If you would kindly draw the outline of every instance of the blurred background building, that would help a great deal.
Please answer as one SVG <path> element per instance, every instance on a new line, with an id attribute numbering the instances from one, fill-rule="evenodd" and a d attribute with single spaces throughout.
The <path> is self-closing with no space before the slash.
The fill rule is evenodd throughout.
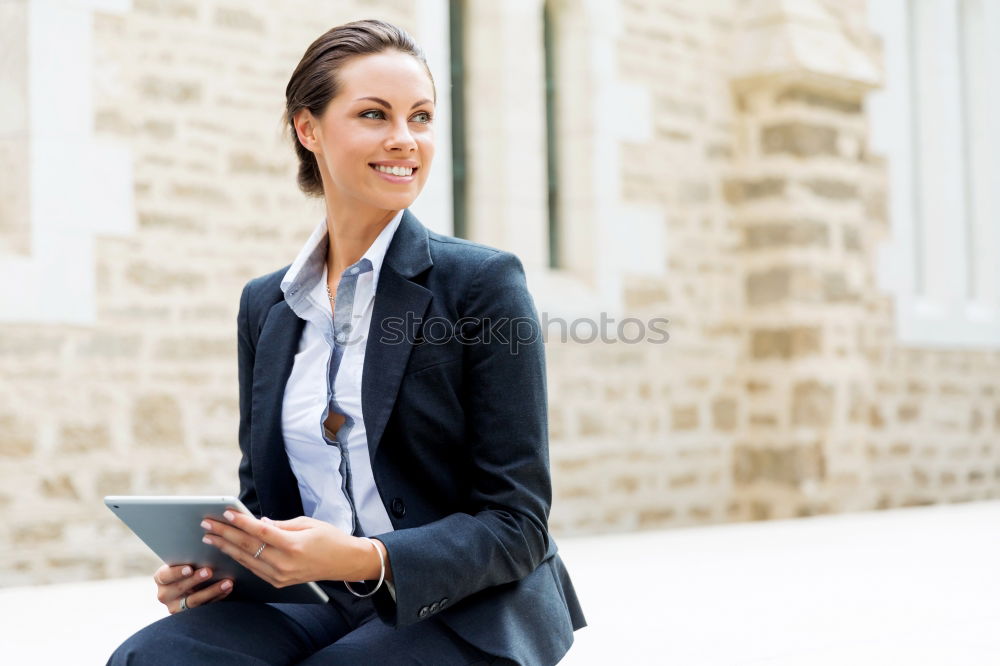
<path id="1" fill-rule="evenodd" d="M 438 89 L 437 154 L 430 182 L 412 209 L 427 226 L 515 252 L 522 258 L 547 333 L 554 535 L 587 534 L 1000 498 L 1000 129 L 1000 4 L 986 0 L 512 0 L 227 1 L 215 0 L 0 0 L 0 513 L 0 586 L 148 574 L 157 566 L 150 552 L 101 504 L 104 494 L 235 494 L 237 458 L 236 310 L 242 284 L 289 263 L 324 212 L 295 188 L 295 158 L 281 119 L 286 82 L 309 42 L 337 23 L 374 16 L 403 25 L 426 50 Z M 649 324 L 667 318 L 667 343 Z"/>

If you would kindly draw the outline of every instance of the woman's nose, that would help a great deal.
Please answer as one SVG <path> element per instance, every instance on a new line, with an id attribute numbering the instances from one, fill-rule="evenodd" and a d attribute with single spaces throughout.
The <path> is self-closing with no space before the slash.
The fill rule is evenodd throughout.
<path id="1" fill-rule="evenodd" d="M 393 124 L 389 136 L 386 141 L 386 148 L 396 148 L 411 149 L 416 147 L 416 141 L 405 122 L 401 124 Z"/>

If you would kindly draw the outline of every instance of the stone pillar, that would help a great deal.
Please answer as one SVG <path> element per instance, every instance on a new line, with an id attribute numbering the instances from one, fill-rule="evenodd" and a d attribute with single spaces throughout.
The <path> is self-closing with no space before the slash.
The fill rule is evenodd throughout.
<path id="1" fill-rule="evenodd" d="M 737 241 L 732 252 L 743 273 L 743 310 L 737 316 L 745 336 L 745 355 L 738 373 L 746 390 L 745 421 L 733 450 L 731 519 L 766 519 L 857 509 L 874 504 L 865 492 L 865 405 L 872 390 L 861 332 L 866 316 L 866 294 L 875 288 L 870 248 L 873 238 L 864 203 L 868 171 L 865 161 L 866 127 L 863 105 L 866 94 L 879 84 L 872 40 L 819 1 L 745 3 L 732 85 L 737 132 L 732 170 L 723 187 Z"/>

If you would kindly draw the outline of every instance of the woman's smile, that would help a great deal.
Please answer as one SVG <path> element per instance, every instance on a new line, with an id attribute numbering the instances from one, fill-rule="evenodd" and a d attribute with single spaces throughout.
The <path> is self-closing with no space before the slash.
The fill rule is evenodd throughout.
<path id="1" fill-rule="evenodd" d="M 416 173 L 420 167 L 392 166 L 370 163 L 369 167 L 382 179 L 395 184 L 403 184 L 413 182 Z"/>

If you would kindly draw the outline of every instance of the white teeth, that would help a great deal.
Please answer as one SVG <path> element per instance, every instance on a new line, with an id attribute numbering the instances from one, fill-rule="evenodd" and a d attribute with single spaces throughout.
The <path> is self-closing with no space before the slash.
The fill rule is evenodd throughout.
<path id="1" fill-rule="evenodd" d="M 374 165 L 376 169 L 382 172 L 398 176 L 407 176 L 412 175 L 413 169 L 408 167 L 400 167 L 396 166 L 392 167 L 388 167 L 380 165 Z"/>

